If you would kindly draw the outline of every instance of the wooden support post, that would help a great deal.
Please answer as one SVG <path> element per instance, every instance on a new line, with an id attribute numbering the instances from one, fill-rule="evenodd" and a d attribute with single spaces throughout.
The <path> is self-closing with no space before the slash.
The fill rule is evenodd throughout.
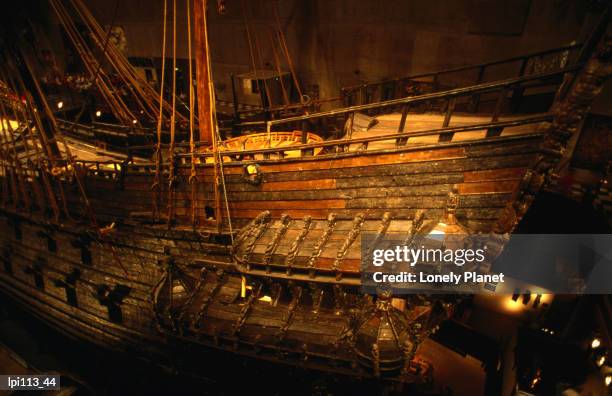
<path id="1" fill-rule="evenodd" d="M 234 123 L 236 124 L 240 123 L 240 116 L 238 110 L 238 101 L 236 89 L 235 84 L 235 78 L 234 74 L 230 74 L 232 94 L 233 104 Z"/>
<path id="2" fill-rule="evenodd" d="M 477 93 L 472 96 L 472 112 L 475 113 L 477 112 L 479 107 L 481 94 Z M 482 83 L 486 69 L 486 65 L 479 66 L 477 78 L 475 84 L 477 85 Z"/>
<path id="3" fill-rule="evenodd" d="M 398 133 L 402 133 L 404 132 L 406 120 L 409 109 L 409 104 L 404 104 L 404 105 L 402 108 L 402 112 L 399 125 L 398 128 Z"/>
<path id="4" fill-rule="evenodd" d="M 501 113 L 503 109 L 503 107 L 507 94 L 507 88 L 506 88 L 501 89 L 501 90 L 496 103 L 494 111 L 492 117 L 491 122 L 497 122 Z"/>
<path id="5" fill-rule="evenodd" d="M 449 126 L 452 115 L 454 111 L 454 109 L 456 101 L 456 97 L 455 96 L 448 98 L 445 116 L 442 127 L 445 128 Z"/>
<path id="6" fill-rule="evenodd" d="M 308 142 L 308 134 L 309 124 L 307 120 L 303 120 L 301 124 L 301 143 L 303 144 L 307 144 Z M 312 156 L 314 153 L 314 149 L 301 149 L 300 152 L 301 156 Z"/>
<path id="7" fill-rule="evenodd" d="M 402 134 L 404 131 L 407 117 L 409 109 L 409 104 L 404 104 L 402 108 L 402 112 L 399 125 L 398 128 L 398 134 Z M 406 137 L 398 137 L 396 140 L 396 145 L 401 146 L 405 145 L 407 142 L 408 138 Z"/>
<path id="8" fill-rule="evenodd" d="M 347 131 L 346 132 L 346 136 L 347 140 L 349 140 L 353 137 L 352 136 L 354 121 L 355 112 L 351 112 L 348 117 L 347 124 L 346 122 L 346 127 Z"/>

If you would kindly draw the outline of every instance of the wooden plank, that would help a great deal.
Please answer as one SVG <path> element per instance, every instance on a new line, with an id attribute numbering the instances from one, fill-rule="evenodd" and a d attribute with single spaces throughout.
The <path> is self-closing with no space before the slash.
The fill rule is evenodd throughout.
<path id="1" fill-rule="evenodd" d="M 517 188 L 519 184 L 519 180 L 503 180 L 499 181 L 496 181 L 468 183 L 463 183 L 458 185 L 458 190 L 459 194 L 472 194 L 495 193 L 508 193 L 512 192 Z"/>
<path id="2" fill-rule="evenodd" d="M 387 208 L 391 209 L 410 208 L 419 208 L 423 209 L 432 208 L 446 208 L 447 197 L 443 196 L 428 196 L 420 197 L 403 197 L 381 198 L 360 198 L 347 201 L 346 208 L 380 209 Z M 502 193 L 493 193 L 495 194 L 467 195 L 460 196 L 460 204 L 462 208 L 473 207 L 504 207 L 508 202 L 512 194 Z"/>
<path id="3" fill-rule="evenodd" d="M 512 167 L 523 167 L 530 164 L 530 153 L 534 152 L 533 145 L 530 152 L 524 146 L 516 149 L 522 154 L 510 153 L 506 151 L 499 152 L 491 146 L 487 152 L 492 155 L 482 158 L 461 158 L 443 159 L 435 161 L 374 165 L 335 169 L 330 167 L 328 162 L 324 168 L 320 167 L 304 171 L 264 172 L 264 183 L 298 180 L 331 179 L 345 177 L 387 175 L 407 175 L 419 173 L 439 173 L 483 170 Z M 150 192 L 151 185 L 153 181 L 153 174 L 138 177 L 138 182 L 134 181 L 125 183 L 125 188 L 131 190 L 138 190 Z M 247 184 L 242 177 L 242 167 L 240 173 L 226 174 L 226 182 L 230 191 L 233 183 Z M 116 181 L 100 184 L 91 182 L 91 175 L 88 179 L 88 185 L 91 189 L 102 188 L 116 190 L 117 186 Z M 210 185 L 211 178 L 200 178 L 198 185 Z M 481 153 L 475 152 L 473 148 L 468 147 L 467 151 L 479 157 Z M 179 182 L 187 180 L 185 176 L 177 178 Z M 257 189 L 257 185 L 250 188 Z"/>
<path id="4" fill-rule="evenodd" d="M 472 182 L 492 180 L 508 180 L 521 179 L 524 175 L 527 169 L 523 167 L 515 167 L 515 168 L 480 170 L 476 171 L 464 172 L 463 176 L 465 182 Z"/>
<path id="5" fill-rule="evenodd" d="M 230 202 L 230 208 L 235 209 L 252 209 L 257 208 L 260 212 L 267 209 L 297 209 L 306 208 L 319 209 L 323 208 L 332 209 L 345 208 L 345 200 L 335 200 L 331 199 L 329 200 L 305 200 L 283 201 L 252 201 Z"/>
<path id="6" fill-rule="evenodd" d="M 316 180 L 293 181 L 277 182 L 269 182 L 261 184 L 261 191 L 277 191 L 288 190 L 293 191 L 297 190 L 332 189 L 336 188 L 336 180 L 332 179 L 320 179 Z"/>
<path id="7" fill-rule="evenodd" d="M 532 163 L 532 155 L 515 154 L 485 158 L 466 158 L 442 160 L 422 163 L 391 164 L 387 165 L 367 166 L 344 169 L 321 169 L 298 172 L 286 172 L 264 173 L 265 182 L 297 180 L 307 180 L 337 178 L 353 178 L 371 176 L 381 178 L 389 176 L 404 175 L 410 176 L 421 173 L 443 173 L 473 171 L 492 169 L 518 167 L 526 167 Z M 245 183 L 240 176 L 231 175 L 226 178 L 227 184 L 234 183 Z"/>
<path id="8" fill-rule="evenodd" d="M 348 156 L 344 158 L 309 157 L 303 158 L 298 161 L 274 164 L 270 164 L 265 161 L 258 162 L 263 173 L 283 172 L 340 168 L 346 168 L 375 165 L 404 163 L 424 161 L 429 161 L 465 157 L 465 151 L 463 147 L 453 147 L 449 148 L 434 149 L 419 151 L 410 151 L 384 154 L 365 152 L 358 156 Z M 224 170 L 225 174 L 242 174 L 242 167 L 233 166 L 231 163 L 225 165 Z"/>

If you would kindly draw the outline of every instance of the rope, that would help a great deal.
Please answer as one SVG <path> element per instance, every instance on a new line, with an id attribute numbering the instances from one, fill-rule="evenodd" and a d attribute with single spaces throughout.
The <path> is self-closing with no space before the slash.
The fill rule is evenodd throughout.
<path id="1" fill-rule="evenodd" d="M 84 185 L 78 172 L 76 163 L 70 149 L 59 128 L 50 107 L 27 59 L 24 55 L 22 51 L 16 53 L 26 70 L 32 78 L 33 88 L 40 99 L 43 109 L 54 135 L 54 143 L 61 142 L 64 147 L 66 159 L 60 158 L 67 173 L 69 164 L 71 167 L 74 179 L 84 203 L 85 211 L 88 216 L 93 227 L 100 238 L 104 237 L 102 231 L 98 225 L 96 217 L 86 193 Z M 26 89 L 25 84 L 20 80 L 21 87 L 25 96 L 27 106 L 33 110 L 31 114 L 33 115 L 40 137 L 44 137 L 43 126 L 38 113 L 32 104 L 30 94 Z M 57 188 L 60 194 L 63 208 L 67 218 L 71 219 L 63 184 L 61 180 L 57 180 Z M 111 244 L 111 249 L 114 259 L 123 270 L 127 277 L 128 273 L 116 254 L 114 247 Z M 59 222 L 59 210 L 56 206 L 55 211 L 55 220 Z M 50 195 L 53 195 L 53 190 L 50 185 L 47 185 Z M 47 158 L 51 159 L 49 152 Z M 7 58 L 10 62 L 11 56 Z M 48 144 L 47 140 L 44 144 Z M 52 165 L 50 160 L 50 166 Z"/>
<path id="2" fill-rule="evenodd" d="M 157 126 L 157 142 L 155 156 L 155 174 L 154 181 L 151 187 L 153 191 L 153 212 L 155 218 L 159 218 L 159 201 L 161 197 L 161 163 L 162 159 L 161 154 L 162 134 L 163 116 L 162 107 L 163 109 L 163 96 L 165 81 L 165 70 L 166 48 L 167 24 L 167 0 L 164 0 L 163 27 L 162 52 L 162 59 L 161 72 L 159 111 Z"/>
<path id="3" fill-rule="evenodd" d="M 190 139 L 189 143 L 191 155 L 191 166 L 190 170 L 189 183 L 191 186 L 191 219 L 192 225 L 196 226 L 196 182 L 197 182 L 195 146 L 194 135 L 194 90 L 193 83 L 192 60 L 192 35 L 191 26 L 190 3 L 191 0 L 186 0 L 188 40 L 188 56 L 189 66 L 188 70 L 189 76 L 189 105 L 190 109 L 189 118 L 189 125 Z"/>
<path id="4" fill-rule="evenodd" d="M 284 51 L 286 58 L 292 77 L 300 98 L 300 102 L 302 101 L 303 95 L 300 85 L 297 78 L 293 64 L 286 42 L 282 27 L 280 22 L 280 18 L 278 10 L 278 1 L 275 4 L 274 10 L 277 27 L 279 39 L 281 47 Z"/>
<path id="5" fill-rule="evenodd" d="M 242 13 L 243 19 L 246 29 L 247 36 L 247 40 L 249 47 L 249 53 L 253 71 L 258 89 L 260 93 L 262 89 L 258 75 L 256 66 L 254 52 L 251 37 L 249 25 L 246 15 L 246 9 L 245 4 L 243 0 L 241 2 Z M 266 106 L 261 99 L 261 105 L 264 109 Z"/>
<path id="6" fill-rule="evenodd" d="M 234 240 L 233 233 L 233 229 L 228 200 L 222 156 L 217 146 L 221 138 L 217 120 L 216 103 L 215 93 L 213 84 L 212 67 L 208 44 L 207 29 L 207 20 L 206 15 L 204 15 L 202 28 L 205 34 L 205 50 L 207 65 L 210 101 L 211 107 L 209 115 L 212 128 L 214 125 L 214 133 L 212 137 L 214 159 L 213 163 L 215 175 L 214 184 L 216 207 L 217 211 L 215 216 L 218 226 L 221 227 L 221 216 L 220 203 L 218 199 L 219 194 L 218 190 L 219 178 L 221 181 L 222 187 L 227 214 L 228 226 L 230 233 L 230 237 L 233 246 Z M 217 175 L 217 168 L 219 172 Z"/>
<path id="7" fill-rule="evenodd" d="M 95 73 L 90 80 L 90 84 L 94 84 L 100 72 L 102 65 L 103 60 L 102 57 L 106 54 L 110 40 L 110 34 L 113 26 L 114 26 L 118 12 L 120 1 L 116 0 L 112 18 L 107 31 L 106 37 L 102 51 L 102 55 L 98 61 L 98 66 Z M 92 90 L 90 89 L 88 93 L 87 97 L 83 103 L 79 112 L 74 120 L 73 132 L 76 127 L 76 123 L 79 121 L 85 110 L 88 102 L 89 103 L 92 96 Z"/>
<path id="8" fill-rule="evenodd" d="M 21 76 L 17 73 L 17 81 L 21 91 L 26 99 L 25 108 L 29 114 L 29 119 L 33 120 L 34 126 L 39 139 L 37 144 L 31 130 L 28 125 L 28 130 L 34 146 L 37 153 L 41 152 L 46 158 L 47 163 L 45 165 L 38 154 L 37 156 L 38 164 L 38 169 L 51 207 L 54 220 L 59 222 L 60 210 L 49 176 L 49 171 L 55 162 L 50 150 L 48 140 L 45 135 L 39 115 L 32 103 L 30 93 L 25 89 L 25 85 Z M 11 56 L 6 56 L 7 64 L 14 67 Z M 38 147 L 39 142 L 42 150 Z M 14 92 L 19 92 L 16 88 Z"/>
<path id="9" fill-rule="evenodd" d="M 210 137 L 212 141 L 214 180 L 213 185 L 214 189 L 215 209 L 215 213 L 214 217 L 219 232 L 222 227 L 222 210 L 221 199 L 219 189 L 218 141 L 218 138 L 215 129 L 217 125 L 215 95 L 213 81 L 211 60 L 208 40 L 207 21 L 206 14 L 205 1 L 200 0 L 197 2 L 199 10 L 202 14 L 202 22 L 200 28 L 201 39 L 200 43 L 204 46 L 201 60 L 206 62 L 207 83 L 208 85 L 207 89 L 208 101 L 210 107 L 206 112 L 206 120 L 200 118 L 200 122 L 208 122 L 210 129 Z"/>
<path id="10" fill-rule="evenodd" d="M 289 97 L 284 83 L 284 79 L 281 73 L 280 61 L 279 58 L 278 53 L 276 49 L 276 45 L 272 31 L 269 31 L 269 36 L 273 55 L 278 76 L 285 105 L 289 105 L 290 103 Z"/>
<path id="11" fill-rule="evenodd" d="M 223 159 L 220 153 L 217 150 L 217 154 L 219 158 L 220 176 L 224 198 L 224 202 L 226 207 L 228 223 L 228 226 L 230 234 L 230 238 L 233 246 L 234 244 L 233 227 L 232 225 L 231 214 L 229 206 L 227 191 L 224 171 L 223 164 Z M 218 126 L 215 126 L 216 134 L 216 139 L 221 140 Z"/>
<path id="12" fill-rule="evenodd" d="M 32 145 L 35 146 L 35 149 L 30 148 L 26 134 L 31 132 L 29 122 L 25 114 L 23 106 L 9 106 L 14 119 L 21 125 L 22 131 L 20 136 L 23 143 L 27 158 L 26 167 L 26 179 L 29 171 L 32 183 L 29 183 L 32 189 L 36 204 L 39 210 L 43 211 L 45 204 L 43 196 L 38 183 L 36 183 L 35 173 L 29 165 L 33 156 L 35 158 L 39 168 L 40 166 L 40 162 L 37 147 L 32 138 Z M 9 74 L 5 74 L 3 69 L 2 77 L 13 92 L 17 92 L 14 81 Z"/>
<path id="13" fill-rule="evenodd" d="M 12 153 L 12 160 L 14 164 L 14 172 L 18 182 L 22 197 L 22 200 L 26 208 L 29 210 L 31 209 L 31 202 L 24 179 L 25 174 L 21 162 L 18 158 L 18 154 L 16 148 L 16 144 L 14 136 L 14 132 L 11 125 L 3 102 L 0 100 L 0 112 L 3 118 L 1 121 L 2 127 L 2 131 L 5 136 L 5 142 L 9 141 Z M 6 139 L 7 133 L 11 140 Z M 5 122 L 6 124 L 6 131 L 5 128 Z"/>
<path id="14" fill-rule="evenodd" d="M 170 130 L 170 143 L 168 149 L 169 165 L 168 188 L 169 186 L 168 197 L 168 224 L 172 223 L 174 212 L 174 188 L 173 190 L 176 175 L 175 175 L 174 152 L 176 120 L 175 118 L 176 114 L 176 34 L 176 0 L 173 0 L 173 68 L 172 91 L 172 108 Z"/>
<path id="15" fill-rule="evenodd" d="M 57 0 L 50 0 L 51 5 L 63 26 L 68 36 L 72 42 L 75 48 L 81 57 L 85 66 L 92 77 L 94 76 L 95 70 L 93 55 L 82 36 L 79 32 L 64 6 Z M 122 100 L 118 95 L 114 95 L 114 90 L 110 88 L 111 84 L 110 79 L 103 71 L 99 71 L 98 77 L 94 80 L 100 92 L 116 117 L 125 124 L 129 123 L 133 117 Z"/>
<path id="16" fill-rule="evenodd" d="M 264 69 L 263 59 L 262 54 L 259 43 L 259 39 L 257 34 L 255 34 L 255 47 L 257 51 L 258 61 L 259 59 L 259 65 L 262 70 Z M 267 102 L 268 102 L 266 107 L 271 107 L 272 103 L 270 91 L 268 85 L 267 80 L 264 75 L 263 79 L 263 83 L 265 92 L 267 98 Z"/>

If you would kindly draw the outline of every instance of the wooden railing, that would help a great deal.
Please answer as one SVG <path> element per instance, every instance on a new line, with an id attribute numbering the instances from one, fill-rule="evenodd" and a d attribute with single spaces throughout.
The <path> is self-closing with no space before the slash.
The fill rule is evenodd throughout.
<path id="1" fill-rule="evenodd" d="M 366 104 L 400 98 L 406 96 L 422 93 L 422 90 L 433 92 L 458 85 L 458 80 L 464 85 L 477 85 L 487 80 L 487 73 L 496 68 L 509 68 L 511 73 L 502 76 L 496 75 L 494 79 L 517 77 L 562 69 L 570 64 L 577 52 L 581 48 L 581 44 L 573 44 L 567 46 L 484 63 L 453 68 L 392 79 L 388 79 L 341 88 L 340 95 L 341 102 L 344 107 Z M 454 76 L 456 80 L 446 81 L 442 79 L 450 79 Z"/>
<path id="2" fill-rule="evenodd" d="M 258 155 L 262 155 L 263 159 L 268 159 L 273 155 L 277 158 L 284 158 L 288 156 L 284 153 L 299 151 L 301 157 L 312 156 L 315 149 L 323 149 L 321 153 L 335 154 L 349 151 L 350 146 L 360 145 L 358 152 L 368 151 L 368 145 L 375 142 L 395 140 L 396 148 L 407 146 L 410 138 L 429 136 L 438 136 L 438 142 L 451 142 L 455 133 L 487 130 L 485 139 L 499 137 L 505 128 L 529 125 L 536 125 L 543 122 L 548 122 L 552 121 L 552 115 L 546 114 L 509 121 L 500 121 L 453 127 L 445 127 L 415 132 L 401 132 L 390 134 L 351 139 L 337 139 L 307 144 L 277 148 L 268 148 L 245 150 L 222 151 L 222 156 L 227 158 L 252 159 Z M 195 155 L 199 158 L 213 157 L 211 152 L 202 152 Z M 191 153 L 177 154 L 177 157 L 187 160 L 191 157 Z M 534 130 L 530 135 L 535 135 L 540 133 Z M 413 146 L 416 148 L 422 148 L 423 144 Z"/>
<path id="3" fill-rule="evenodd" d="M 498 60 L 401 77 L 374 81 L 340 88 L 339 96 L 313 100 L 307 103 L 300 103 L 278 106 L 265 109 L 261 108 L 257 112 L 252 109 L 236 112 L 234 122 L 257 121 L 284 118 L 317 111 L 323 106 L 339 108 L 368 104 L 451 89 L 461 86 L 477 85 L 487 81 L 526 76 L 532 74 L 555 71 L 579 61 L 580 57 L 578 52 L 583 44 L 573 44 L 561 47 Z M 479 106 L 476 99 L 475 110 Z"/>
<path id="4" fill-rule="evenodd" d="M 536 126 L 543 122 L 550 122 L 554 118 L 549 114 L 521 118 L 517 120 L 490 122 L 463 126 L 439 128 L 416 132 L 405 132 L 351 139 L 339 139 L 279 148 L 266 148 L 246 150 L 228 150 L 221 153 L 224 158 L 224 163 L 251 161 L 257 160 L 256 157 L 263 159 L 275 158 L 280 159 L 287 157 L 286 153 L 299 151 L 299 157 L 312 157 L 315 151 L 319 151 L 323 154 L 333 155 L 349 152 L 350 146 L 358 146 L 355 152 L 362 153 L 367 150 L 370 144 L 383 141 L 394 141 L 396 148 L 408 147 L 410 138 L 429 136 L 439 136 L 439 141 L 451 143 L 454 134 L 463 132 L 482 131 L 487 131 L 485 137 L 479 140 L 488 140 L 498 138 L 504 129 L 521 126 L 534 125 L 534 131 L 519 136 L 521 137 L 541 135 Z M 111 161 L 75 160 L 76 165 L 88 170 L 88 174 L 117 180 L 121 172 L 138 173 L 150 173 L 155 172 L 156 164 L 152 162 L 142 163 Z M 192 158 L 196 158 L 200 166 L 205 165 L 207 158 L 211 158 L 213 154 L 208 151 L 199 151 L 195 153 L 184 152 L 175 154 L 175 158 L 179 160 L 180 165 L 189 165 Z M 415 144 L 413 149 L 421 149 L 428 144 Z M 162 163 L 163 171 L 167 171 L 168 163 Z"/>
<path id="5" fill-rule="evenodd" d="M 548 115 L 526 116 L 517 120 L 499 122 L 499 118 L 504 114 L 503 109 L 505 104 L 525 89 L 546 86 L 560 87 L 564 76 L 572 75 L 581 67 L 573 66 L 555 72 L 528 76 L 474 86 L 371 104 L 361 105 L 283 119 L 249 123 L 247 125 L 265 126 L 268 134 L 268 141 L 271 142 L 274 127 L 283 126 L 282 130 L 289 130 L 295 125 L 314 126 L 313 120 L 341 118 L 350 130 L 351 122 L 356 112 L 382 111 L 401 108 L 401 116 L 397 131 L 392 134 L 355 139 L 351 138 L 349 133 L 345 138 L 327 140 L 323 142 L 278 148 L 271 147 L 249 150 L 222 151 L 224 158 L 248 159 L 260 154 L 264 159 L 272 157 L 284 158 L 287 152 L 299 152 L 301 156 L 312 156 L 316 149 L 323 149 L 323 153 L 336 153 L 348 151 L 348 146 L 362 144 L 361 150 L 366 149 L 371 142 L 395 139 L 398 147 L 408 144 L 411 137 L 438 135 L 438 142 L 451 142 L 455 133 L 486 130 L 486 138 L 493 138 L 501 135 L 504 128 L 548 121 L 552 118 Z M 491 95 L 495 100 L 495 105 L 490 109 L 488 122 L 456 127 L 450 126 L 454 114 L 461 105 L 469 105 L 475 95 Z M 406 132 L 405 127 L 410 112 L 430 109 L 433 103 L 439 104 L 444 115 L 440 127 L 427 130 Z M 175 157 L 183 163 L 188 163 L 192 157 L 188 142 L 174 144 L 176 151 Z M 195 144 L 198 150 L 194 155 L 199 161 L 204 161 L 213 154 L 201 150 L 203 144 Z M 152 152 L 156 145 L 131 146 L 127 148 L 132 152 Z M 129 154 L 126 162 L 116 162 L 120 165 L 130 162 L 129 168 L 152 166 L 151 164 L 134 164 Z M 302 128 L 303 133 L 312 132 L 314 128 Z M 98 171 L 103 173 L 109 170 L 98 167 Z M 161 147 L 166 150 L 169 146 L 162 142 Z M 84 166 L 88 162 L 80 161 Z"/>
<path id="6" fill-rule="evenodd" d="M 355 114 L 359 112 L 374 115 L 384 112 L 401 111 L 401 118 L 398 129 L 398 134 L 404 130 L 407 117 L 409 112 L 425 112 L 438 111 L 444 115 L 441 127 L 448 127 L 455 112 L 474 112 L 474 107 L 478 107 L 479 116 L 490 115 L 492 123 L 497 121 L 502 114 L 515 114 L 519 108 L 523 97 L 527 90 L 546 87 L 550 88 L 550 105 L 554 95 L 566 79 L 567 74 L 574 75 L 580 68 L 579 64 L 550 73 L 544 73 L 514 78 L 444 91 L 390 100 L 382 102 L 354 106 L 276 120 L 241 123 L 242 128 L 252 130 L 261 130 L 265 125 L 265 130 L 270 134 L 275 127 L 283 126 L 282 131 L 301 130 L 305 133 L 312 132 L 325 136 L 329 135 L 327 128 L 342 126 L 344 132 L 350 131 Z M 489 106 L 480 106 L 485 100 Z M 548 108 L 540 111 L 546 112 Z"/>

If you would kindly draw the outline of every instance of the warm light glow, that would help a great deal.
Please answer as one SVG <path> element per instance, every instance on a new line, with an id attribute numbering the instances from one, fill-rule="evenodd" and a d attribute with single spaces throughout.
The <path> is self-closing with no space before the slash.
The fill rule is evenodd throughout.
<path id="1" fill-rule="evenodd" d="M 16 121 L 8 119 L 2 119 L 2 121 L 1 123 L 3 128 L 8 129 L 9 127 L 9 125 L 12 130 L 16 130 L 19 126 L 19 123 Z"/>
<path id="2" fill-rule="evenodd" d="M 601 356 L 597 361 L 596 363 L 598 367 L 599 367 L 603 366 L 606 360 L 606 357 L 605 356 Z"/>
<path id="3" fill-rule="evenodd" d="M 241 298 L 245 298 L 246 296 L 246 279 L 243 275 L 241 278 Z"/>
<path id="4" fill-rule="evenodd" d="M 524 307 L 521 302 L 512 300 L 511 296 L 509 296 L 504 302 L 504 307 L 507 311 L 516 312 L 521 311 Z"/>
<path id="5" fill-rule="evenodd" d="M 62 109 L 64 104 L 63 103 L 62 101 L 58 102 L 57 105 L 58 109 Z"/>
<path id="6" fill-rule="evenodd" d="M 598 348 L 601 344 L 601 340 L 598 338 L 594 338 L 591 343 L 591 348 Z"/>
<path id="7" fill-rule="evenodd" d="M 137 120 L 135 118 L 132 122 L 133 124 L 137 124 Z"/>
<path id="8" fill-rule="evenodd" d="M 264 302 L 272 302 L 272 298 L 269 296 L 265 295 L 261 297 L 257 300 Z"/>
<path id="9" fill-rule="evenodd" d="M 95 117 L 100 117 L 102 114 L 103 113 L 99 110 L 97 110 L 95 114 L 97 116 Z"/>
<path id="10" fill-rule="evenodd" d="M 605 385 L 609 387 L 612 382 L 612 375 L 607 375 L 605 378 Z"/>
<path id="11" fill-rule="evenodd" d="M 404 299 L 394 298 L 392 298 L 391 301 L 391 305 L 395 308 L 401 311 L 403 311 L 405 310 L 406 302 Z"/>

